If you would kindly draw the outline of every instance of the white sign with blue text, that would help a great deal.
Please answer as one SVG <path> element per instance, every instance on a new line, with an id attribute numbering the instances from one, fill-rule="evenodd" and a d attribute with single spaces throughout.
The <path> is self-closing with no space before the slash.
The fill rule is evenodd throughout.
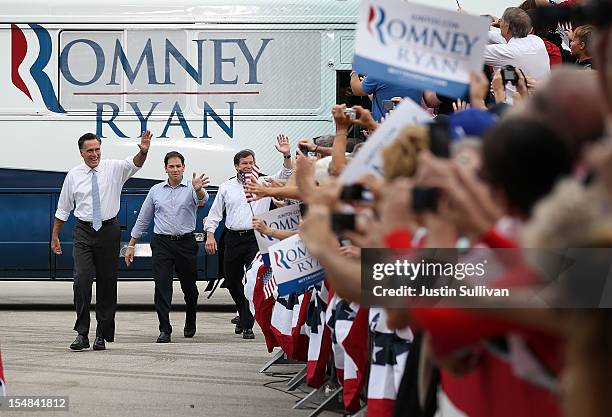
<path id="1" fill-rule="evenodd" d="M 461 13 L 395 0 L 362 0 L 355 44 L 354 70 L 376 79 L 394 84 L 411 86 L 420 89 L 432 90 L 450 97 L 464 97 L 468 95 L 470 72 L 481 72 L 484 63 L 483 52 L 488 39 L 489 18 Z"/>
<path id="2" fill-rule="evenodd" d="M 299 203 L 286 206 L 257 215 L 258 218 L 264 222 L 269 227 L 274 229 L 286 231 L 289 230 L 297 230 L 301 216 Z M 269 252 L 269 247 L 280 241 L 280 240 L 259 232 L 255 232 L 256 239 L 258 244 L 259 250 L 262 255 L 267 255 Z"/>
<path id="3" fill-rule="evenodd" d="M 272 269 L 278 288 L 278 296 L 285 296 L 293 293 L 302 291 L 310 286 L 322 281 L 324 278 L 324 271 L 318 260 L 310 255 L 299 235 L 295 235 L 277 243 L 269 248 Z"/>
<path id="4" fill-rule="evenodd" d="M 383 124 L 378 127 L 342 173 L 339 178 L 343 184 L 353 184 L 368 174 L 379 178 L 383 178 L 383 168 L 382 151 L 385 146 L 397 137 L 401 129 L 409 125 L 420 125 L 426 123 L 432 119 L 431 115 L 410 99 L 406 98 L 387 116 Z"/>

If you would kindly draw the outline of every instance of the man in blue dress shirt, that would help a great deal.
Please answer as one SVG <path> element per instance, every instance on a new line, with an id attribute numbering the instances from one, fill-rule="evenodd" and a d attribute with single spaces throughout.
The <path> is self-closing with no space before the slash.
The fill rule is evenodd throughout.
<path id="1" fill-rule="evenodd" d="M 361 80 L 356 72 L 352 71 L 350 85 L 354 95 L 359 96 L 363 96 L 372 95 L 372 116 L 377 122 L 381 122 L 382 118 L 390 111 L 384 108 L 384 102 L 392 99 L 396 97 L 409 98 L 420 106 L 423 91 L 415 88 L 411 88 L 403 86 L 393 85 L 386 82 L 380 81 L 367 76 Z"/>
<path id="2" fill-rule="evenodd" d="M 173 269 L 175 270 L 180 282 L 186 304 L 186 316 L 184 330 L 184 336 L 189 338 L 194 336 L 196 331 L 196 319 L 197 299 L 199 294 L 196 283 L 197 277 L 197 261 L 198 245 L 193 234 L 195 230 L 198 204 L 206 202 L 209 194 L 203 189 L 209 185 L 209 178 L 203 174 L 198 176 L 194 172 L 191 181 L 183 175 L 185 170 L 184 157 L 179 152 L 171 151 L 164 158 L 165 169 L 169 179 L 153 186 L 146 197 L 132 232 L 125 256 L 125 261 L 128 266 L 133 262 L 135 245 L 146 231 L 152 218 L 154 222 L 154 234 L 151 243 L 155 291 L 154 300 L 159 322 L 160 334 L 157 343 L 167 343 L 171 341 L 172 328 L 169 318 L 173 289 Z"/>

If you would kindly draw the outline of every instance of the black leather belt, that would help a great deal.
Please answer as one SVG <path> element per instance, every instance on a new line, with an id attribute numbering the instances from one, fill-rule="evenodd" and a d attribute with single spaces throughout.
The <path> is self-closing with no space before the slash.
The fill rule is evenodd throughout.
<path id="1" fill-rule="evenodd" d="M 102 221 L 102 225 L 104 225 L 116 222 L 118 218 L 114 217 L 113 218 L 106 220 Z M 93 222 L 89 221 L 85 221 L 80 219 L 77 219 L 79 223 L 93 227 Z"/>
<path id="2" fill-rule="evenodd" d="M 173 241 L 177 241 L 187 239 L 191 237 L 193 238 L 194 237 L 193 233 L 186 233 L 188 234 L 180 235 L 174 235 L 154 234 L 155 238 L 156 237 Z"/>
<path id="3" fill-rule="evenodd" d="M 254 231 L 253 229 L 245 230 L 234 230 L 228 229 L 228 232 L 241 236 L 249 235 L 254 233 Z"/>

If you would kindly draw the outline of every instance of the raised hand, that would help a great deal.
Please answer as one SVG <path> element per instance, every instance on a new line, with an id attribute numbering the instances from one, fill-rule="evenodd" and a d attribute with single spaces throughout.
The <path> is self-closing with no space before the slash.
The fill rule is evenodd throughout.
<path id="1" fill-rule="evenodd" d="M 250 193 L 254 196 L 256 200 L 258 200 L 267 196 L 266 187 L 265 187 L 258 183 L 255 179 L 251 177 L 249 182 L 245 183 L 245 188 L 246 192 Z"/>
<path id="2" fill-rule="evenodd" d="M 152 137 L 153 137 L 152 133 L 148 130 L 144 132 L 143 132 L 141 136 L 141 141 L 138 145 L 140 149 L 140 151 L 144 153 L 145 154 L 147 153 L 150 147 Z"/>
<path id="3" fill-rule="evenodd" d="M 204 188 L 208 186 L 210 181 L 208 175 L 207 177 L 204 173 L 199 176 L 194 172 L 193 175 L 192 180 L 192 184 L 195 191 L 198 192 Z"/>
<path id="4" fill-rule="evenodd" d="M 457 99 L 455 103 L 454 101 L 452 104 L 454 112 L 459 112 L 470 108 L 470 104 L 466 102 L 461 100 L 462 99 Z"/>
<path id="5" fill-rule="evenodd" d="M 270 233 L 270 229 L 264 221 L 258 218 L 254 217 L 253 220 L 253 228 L 260 233 L 265 235 L 269 235 Z"/>
<path id="6" fill-rule="evenodd" d="M 506 98 L 505 91 L 505 87 L 501 73 L 501 69 L 495 72 L 492 82 L 492 88 L 496 103 L 500 103 L 505 102 Z"/>
<path id="7" fill-rule="evenodd" d="M 337 132 L 344 132 L 348 131 L 352 121 L 350 117 L 345 113 L 346 107 L 345 105 L 337 105 L 332 108 L 332 113 L 335 123 Z"/>
<path id="8" fill-rule="evenodd" d="M 353 106 L 352 109 L 356 111 L 356 119 L 352 122 L 359 126 L 369 130 L 375 130 L 378 126 L 378 124 L 373 118 L 370 111 L 359 106 Z"/>
<path id="9" fill-rule="evenodd" d="M 472 72 L 470 75 L 470 101 L 473 106 L 482 109 L 486 109 L 485 101 L 488 94 L 490 90 L 490 84 L 486 76 L 483 72 L 476 73 Z"/>
<path id="10" fill-rule="evenodd" d="M 285 156 L 290 155 L 291 153 L 291 148 L 288 137 L 287 136 L 283 134 L 279 134 L 277 137 L 277 144 L 275 144 L 276 149 Z"/>
<path id="11" fill-rule="evenodd" d="M 307 139 L 306 138 L 299 140 L 298 146 L 307 148 L 309 152 L 314 152 L 317 146 L 316 145 L 311 139 Z"/>

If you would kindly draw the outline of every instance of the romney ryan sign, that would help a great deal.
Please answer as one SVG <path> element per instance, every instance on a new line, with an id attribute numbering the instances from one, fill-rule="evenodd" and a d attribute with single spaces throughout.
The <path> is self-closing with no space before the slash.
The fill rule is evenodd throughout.
<path id="1" fill-rule="evenodd" d="M 490 22 L 488 18 L 460 13 L 393 0 L 367 0 L 362 2 L 355 46 L 354 70 L 374 78 L 394 84 L 399 84 L 435 91 L 450 97 L 462 97 L 468 94 L 470 72 L 482 71 L 483 62 L 483 51 L 488 38 L 487 34 Z"/>

